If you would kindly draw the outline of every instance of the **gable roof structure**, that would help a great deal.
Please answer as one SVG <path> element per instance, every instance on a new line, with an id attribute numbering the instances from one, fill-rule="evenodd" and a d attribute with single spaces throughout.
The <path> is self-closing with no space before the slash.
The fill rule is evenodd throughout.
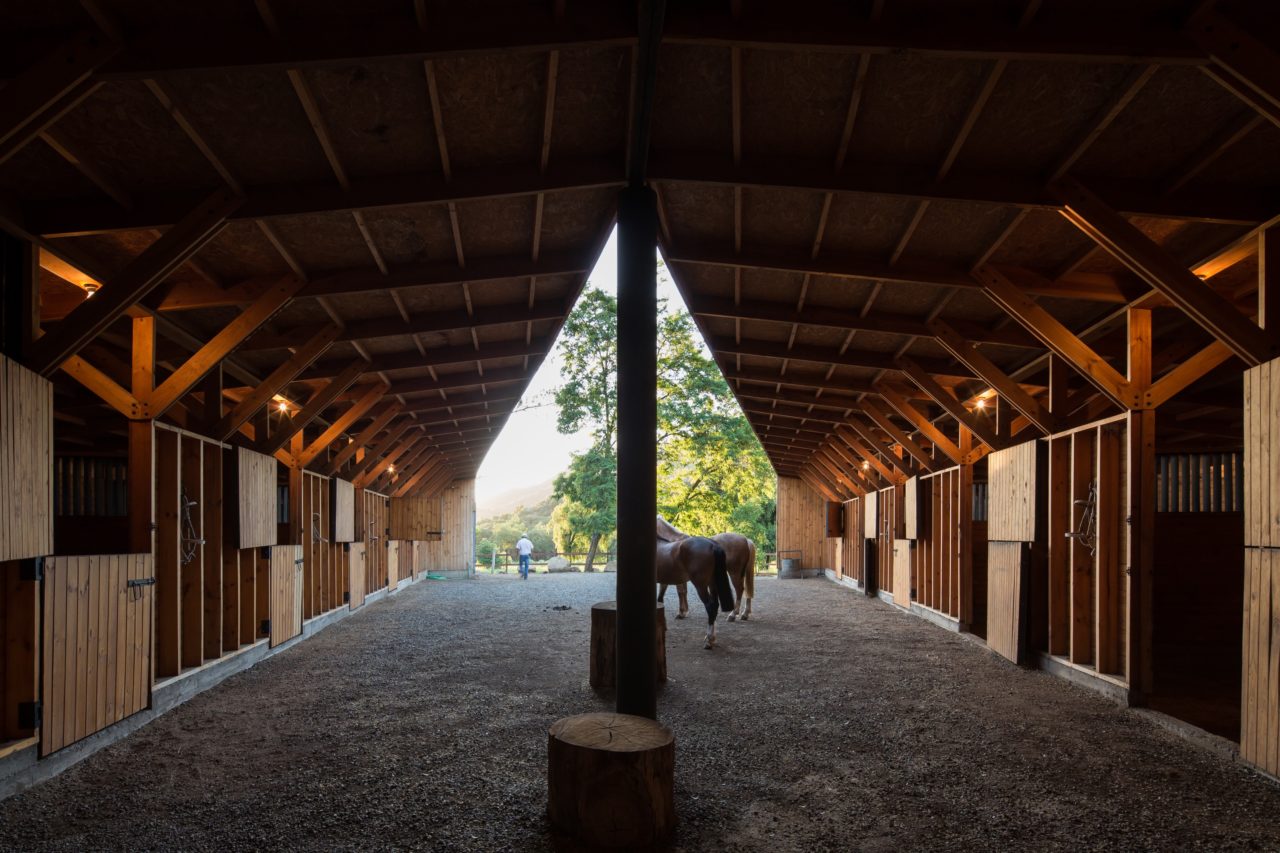
<path id="1" fill-rule="evenodd" d="M 661 248 L 698 324 L 778 473 L 816 481 L 834 498 L 865 486 L 855 463 L 887 465 L 908 443 L 935 459 L 970 432 L 999 442 L 1013 431 L 1046 429 L 1120 405 L 1087 370 L 1067 381 L 1062 404 L 1046 417 L 1051 362 L 1068 356 L 1044 336 L 1059 329 L 1123 375 L 1129 308 L 1153 308 L 1154 380 L 1175 373 L 1162 443 L 1239 441 L 1239 367 L 1274 352 L 1274 334 L 1257 333 L 1260 246 L 1280 207 L 1280 92 L 1274 91 L 1275 35 L 1243 9 L 1172 0 L 1115 3 L 1026 0 L 744 3 L 668 3 L 657 64 L 646 175 L 659 198 Z M 263 450 L 290 453 L 261 412 L 275 390 L 312 422 L 293 441 L 323 470 L 346 437 L 456 478 L 471 478 L 554 340 L 615 220 L 617 190 L 626 184 L 636 109 L 637 15 L 627 4 L 355 2 L 156 3 L 152 0 L 70 1 L 5 8 L 0 103 L 0 226 L 39 246 L 42 329 L 34 366 L 59 378 L 60 441 L 98 446 L 105 440 L 91 413 L 128 403 L 131 318 L 154 317 L 159 368 L 150 405 L 202 432 L 215 425 Z M 961 408 L 993 390 L 1020 407 L 997 425 Z M 202 378 L 220 363 L 221 389 Z"/>

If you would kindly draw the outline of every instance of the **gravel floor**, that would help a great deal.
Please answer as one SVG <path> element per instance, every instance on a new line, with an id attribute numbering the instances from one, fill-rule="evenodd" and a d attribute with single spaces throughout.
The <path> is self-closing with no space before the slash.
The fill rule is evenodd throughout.
<path id="1" fill-rule="evenodd" d="M 676 731 L 680 850 L 1123 849 L 1280 849 L 1280 788 L 1244 768 L 1165 733 L 1147 720 L 1043 673 L 1018 670 L 966 640 L 822 580 L 760 581 L 756 619 L 722 626 L 717 651 L 703 651 L 698 620 L 669 621 L 669 682 L 660 698 L 660 716 Z M 525 583 L 511 577 L 422 583 L 213 688 L 58 778 L 0 804 L 0 846 L 13 849 L 331 849 L 546 850 L 544 774 L 547 726 L 561 715 L 609 707 L 587 686 L 588 607 L 612 595 L 613 575 L 537 575 Z"/>

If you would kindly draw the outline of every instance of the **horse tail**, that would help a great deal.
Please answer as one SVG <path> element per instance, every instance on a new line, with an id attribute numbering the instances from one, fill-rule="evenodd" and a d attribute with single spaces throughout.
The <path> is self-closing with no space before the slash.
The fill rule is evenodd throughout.
<path id="1" fill-rule="evenodd" d="M 745 569 L 744 580 L 745 593 L 748 598 L 754 598 L 754 580 L 756 572 L 756 547 L 754 542 L 748 539 L 749 562 Z"/>
<path id="2" fill-rule="evenodd" d="M 733 612 L 735 603 L 733 592 L 727 570 L 727 560 L 725 551 L 719 544 L 712 542 L 714 561 L 714 585 L 723 612 Z"/>

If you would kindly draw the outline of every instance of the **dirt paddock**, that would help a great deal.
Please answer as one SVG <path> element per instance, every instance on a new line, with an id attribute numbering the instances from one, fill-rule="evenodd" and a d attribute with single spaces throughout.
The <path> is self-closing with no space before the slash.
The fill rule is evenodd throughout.
<path id="1" fill-rule="evenodd" d="M 823 580 L 760 580 L 755 620 L 721 626 L 718 650 L 703 651 L 701 620 L 669 621 L 669 681 L 660 698 L 660 716 L 676 731 L 680 850 L 1121 849 L 1280 849 L 1280 787 L 1221 756 L 1189 744 L 1143 718 L 1049 675 L 1017 669 L 968 641 Z M 559 716 L 608 707 L 587 685 L 589 606 L 612 596 L 613 575 L 540 575 L 422 583 L 223 683 L 51 781 L 0 804 L 0 846 L 13 849 L 334 849 L 535 850 L 547 848 L 544 780 L 547 726 Z"/>

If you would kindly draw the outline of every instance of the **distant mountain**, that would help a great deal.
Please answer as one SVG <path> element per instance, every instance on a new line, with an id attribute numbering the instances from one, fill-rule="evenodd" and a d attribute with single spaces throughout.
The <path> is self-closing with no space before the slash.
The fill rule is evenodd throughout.
<path id="1" fill-rule="evenodd" d="M 522 507 L 531 507 L 549 498 L 553 492 L 553 482 L 548 480 L 540 483 L 511 490 L 499 494 L 477 503 L 477 520 L 482 521 L 486 519 L 507 515 Z"/>

